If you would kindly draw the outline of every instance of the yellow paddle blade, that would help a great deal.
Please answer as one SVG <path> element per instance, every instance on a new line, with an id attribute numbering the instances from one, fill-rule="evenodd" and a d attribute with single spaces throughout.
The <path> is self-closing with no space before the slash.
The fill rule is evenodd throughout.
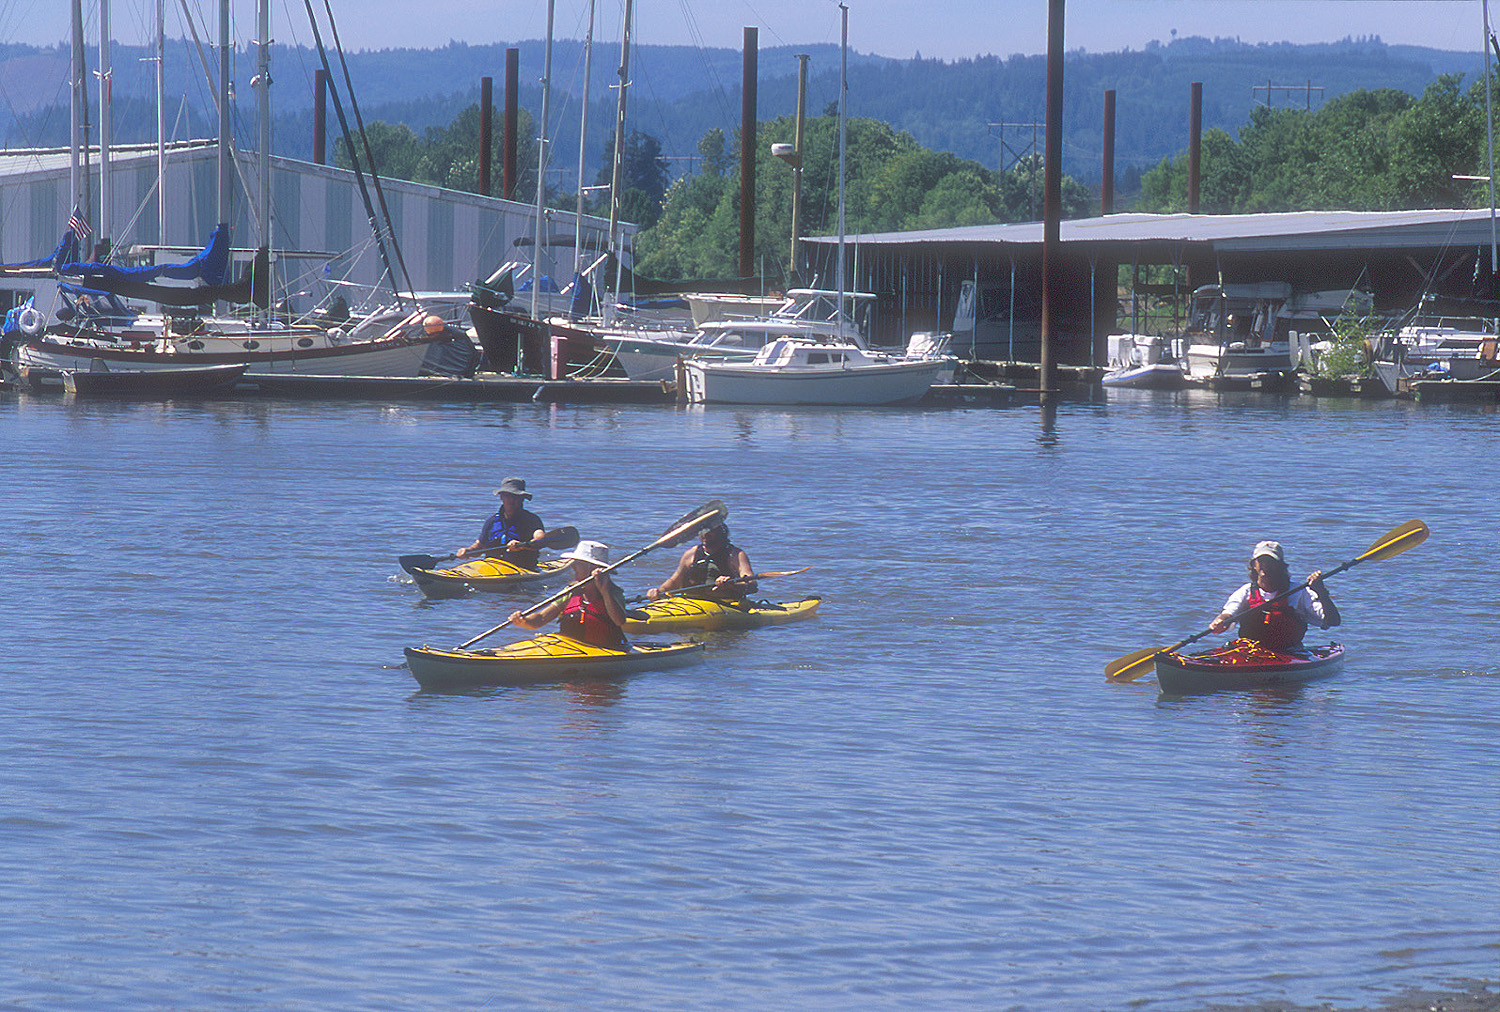
<path id="1" fill-rule="evenodd" d="M 1166 652 L 1164 648 L 1146 648 L 1118 658 L 1105 667 L 1105 677 L 1107 681 L 1116 682 L 1131 681 L 1153 671 L 1155 658 L 1160 654 Z"/>
<path id="2" fill-rule="evenodd" d="M 1358 557 L 1357 561 L 1383 561 L 1400 554 L 1425 542 L 1430 534 L 1428 526 L 1422 520 L 1414 519 L 1390 531 Z"/>

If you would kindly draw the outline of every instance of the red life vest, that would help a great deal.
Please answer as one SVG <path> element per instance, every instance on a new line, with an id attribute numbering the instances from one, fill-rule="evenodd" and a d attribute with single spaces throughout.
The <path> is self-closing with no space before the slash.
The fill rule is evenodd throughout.
<path id="1" fill-rule="evenodd" d="M 559 633 L 593 645 L 612 649 L 627 650 L 629 645 L 622 630 L 611 620 L 603 603 L 592 588 L 587 588 L 569 598 L 559 618 Z"/>
<path id="2" fill-rule="evenodd" d="M 1239 637 L 1253 640 L 1271 649 L 1284 650 L 1300 646 L 1308 627 L 1306 622 L 1292 607 L 1288 599 L 1283 598 L 1258 611 L 1243 615 L 1239 623 Z M 1246 608 L 1253 608 L 1273 598 L 1275 594 L 1263 594 L 1258 586 L 1252 586 L 1246 601 Z"/>

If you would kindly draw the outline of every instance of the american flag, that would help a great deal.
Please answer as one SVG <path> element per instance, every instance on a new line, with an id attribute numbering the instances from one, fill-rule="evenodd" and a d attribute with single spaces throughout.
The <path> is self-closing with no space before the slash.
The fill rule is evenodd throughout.
<path id="1" fill-rule="evenodd" d="M 87 222 L 81 215 L 79 209 L 76 208 L 68 221 L 68 227 L 77 237 L 81 241 L 86 241 L 91 232 L 91 228 Z"/>

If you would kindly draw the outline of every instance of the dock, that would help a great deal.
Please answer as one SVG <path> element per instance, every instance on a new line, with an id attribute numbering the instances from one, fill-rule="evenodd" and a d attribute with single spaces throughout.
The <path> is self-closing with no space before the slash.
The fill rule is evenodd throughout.
<path id="1" fill-rule="evenodd" d="M 677 398 L 670 383 L 606 378 L 585 380 L 554 380 L 487 374 L 471 378 L 326 376 L 283 374 L 248 376 L 236 389 L 236 393 L 294 398 L 481 403 L 672 404 Z"/>
<path id="2" fill-rule="evenodd" d="M 1409 385 L 1412 394 L 1420 403 L 1500 403 L 1500 379 L 1493 374 L 1484 378 L 1461 380 L 1448 378 L 1411 380 Z"/>

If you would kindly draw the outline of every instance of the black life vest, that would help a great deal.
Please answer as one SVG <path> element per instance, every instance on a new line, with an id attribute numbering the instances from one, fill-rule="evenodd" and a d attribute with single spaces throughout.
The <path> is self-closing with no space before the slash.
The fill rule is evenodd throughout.
<path id="1" fill-rule="evenodd" d="M 724 570 L 711 556 L 701 544 L 695 548 L 694 560 L 688 569 L 687 584 L 691 586 L 699 586 L 713 583 L 721 576 L 736 578 L 737 574 Z M 727 544 L 724 555 L 726 559 L 731 559 L 740 551 L 735 545 Z"/>

